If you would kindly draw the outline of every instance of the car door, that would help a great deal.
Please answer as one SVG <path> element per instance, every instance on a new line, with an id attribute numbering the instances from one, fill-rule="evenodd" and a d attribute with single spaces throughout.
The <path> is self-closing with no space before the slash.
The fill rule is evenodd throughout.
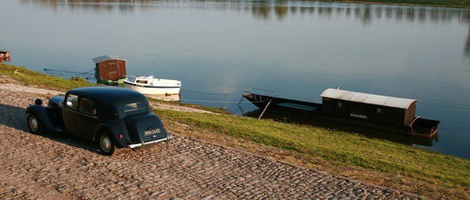
<path id="1" fill-rule="evenodd" d="M 95 130 L 99 123 L 96 111 L 96 107 L 94 102 L 90 99 L 85 97 L 80 97 L 80 101 L 78 109 L 78 115 L 77 126 L 76 130 L 78 136 L 88 139 L 92 139 L 94 135 Z"/>
<path id="2" fill-rule="evenodd" d="M 77 131 L 77 125 L 76 123 L 78 119 L 78 111 L 77 111 L 79 103 L 79 99 L 77 94 L 74 94 L 68 93 L 65 98 L 63 107 L 62 111 L 62 115 L 65 131 L 71 134 L 75 135 Z"/>

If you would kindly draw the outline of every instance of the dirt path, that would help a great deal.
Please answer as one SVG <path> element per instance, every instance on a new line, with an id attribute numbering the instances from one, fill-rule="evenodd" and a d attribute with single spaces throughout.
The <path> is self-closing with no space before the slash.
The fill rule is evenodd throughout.
<path id="1" fill-rule="evenodd" d="M 13 85 L 15 89 L 6 89 L 8 84 L 0 83 L 0 155 L 0 199 L 22 198 L 29 199 L 165 199 L 173 198 L 192 199 L 353 199 L 421 199 L 414 195 L 353 180 L 293 165 L 210 143 L 176 135 L 175 139 L 170 142 L 137 149 L 120 149 L 111 157 L 99 155 L 92 143 L 71 136 L 57 137 L 49 135 L 33 135 L 27 131 L 25 108 L 38 97 L 44 98 L 56 92 L 23 86 Z"/>

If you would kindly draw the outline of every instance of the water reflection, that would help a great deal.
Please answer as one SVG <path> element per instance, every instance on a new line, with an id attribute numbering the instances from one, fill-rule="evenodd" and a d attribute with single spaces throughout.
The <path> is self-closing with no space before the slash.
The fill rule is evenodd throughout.
<path id="1" fill-rule="evenodd" d="M 179 102 L 181 101 L 181 97 L 180 94 L 176 94 L 174 95 L 146 95 L 147 97 L 158 100 L 172 102 Z"/>
<path id="2" fill-rule="evenodd" d="M 109 13 L 117 11 L 123 14 L 133 13 L 137 9 L 144 11 L 152 11 L 158 9 L 184 9 L 188 8 L 197 9 L 204 9 L 208 7 L 219 10 L 228 10 L 251 13 L 255 19 L 266 20 L 277 20 L 281 21 L 288 16 L 303 15 L 315 16 L 323 18 L 329 18 L 342 15 L 359 19 L 363 25 L 368 26 L 376 20 L 387 19 L 385 20 L 405 21 L 411 23 L 425 23 L 429 22 L 436 23 L 449 22 L 452 20 L 456 20 L 461 23 L 469 24 L 470 20 L 470 10 L 466 9 L 427 7 L 398 6 L 382 5 L 354 4 L 311 2 L 299 2 L 277 1 L 268 2 L 248 1 L 195 1 L 193 0 L 176 2 L 169 0 L 19 0 L 23 4 L 30 4 L 39 5 L 46 8 L 50 8 L 56 11 L 61 7 L 68 8 L 72 10 L 91 10 L 96 13 L 105 12 Z M 464 49 L 464 55 L 470 58 L 470 26 Z"/>
<path id="3" fill-rule="evenodd" d="M 403 20 L 411 22 L 424 22 L 428 21 L 437 22 L 447 22 L 456 18 L 461 22 L 468 22 L 470 18 L 470 11 L 465 9 L 427 7 L 396 6 L 384 5 L 350 4 L 310 2 L 306 3 L 298 2 L 276 1 L 263 2 L 253 1 L 188 1 L 181 1 L 180 4 L 170 0 L 19 0 L 23 4 L 33 4 L 38 5 L 56 10 L 60 7 L 66 7 L 72 10 L 88 9 L 106 12 L 118 10 L 118 11 L 128 13 L 136 9 L 149 10 L 175 8 L 173 9 L 196 8 L 203 9 L 208 7 L 223 10 L 231 10 L 243 12 L 250 10 L 254 17 L 265 20 L 280 19 L 287 17 L 285 16 L 300 14 L 316 15 L 320 17 L 331 17 L 337 15 L 344 15 L 359 18 L 365 24 L 369 24 L 375 19 L 379 19 L 384 18 L 388 19 Z"/>
<path id="4" fill-rule="evenodd" d="M 469 33 L 467 37 L 467 40 L 465 45 L 465 49 L 464 51 L 466 56 L 469 57 L 470 57 L 470 25 L 469 28 Z"/>

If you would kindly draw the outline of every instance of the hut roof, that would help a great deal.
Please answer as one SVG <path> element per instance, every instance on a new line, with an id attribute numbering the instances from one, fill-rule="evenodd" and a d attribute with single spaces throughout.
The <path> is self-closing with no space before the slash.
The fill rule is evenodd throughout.
<path id="1" fill-rule="evenodd" d="M 93 58 L 93 62 L 94 60 L 95 64 L 98 63 L 109 60 L 121 60 L 125 61 L 126 60 L 118 56 L 112 55 L 103 55 L 105 56 L 101 56 L 99 57 Z"/>
<path id="2" fill-rule="evenodd" d="M 416 102 L 416 99 L 411 99 L 401 98 L 386 96 L 371 94 L 364 93 L 354 92 L 343 90 L 329 88 L 324 91 L 320 96 L 325 98 L 329 98 L 342 100 L 356 102 L 360 103 L 377 105 L 396 108 L 404 109 L 408 109 L 412 103 Z"/>

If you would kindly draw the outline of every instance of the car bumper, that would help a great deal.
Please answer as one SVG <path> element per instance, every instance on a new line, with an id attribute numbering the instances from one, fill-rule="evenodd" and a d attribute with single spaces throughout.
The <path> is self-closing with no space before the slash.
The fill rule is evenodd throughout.
<path id="1" fill-rule="evenodd" d="M 147 145 L 153 144 L 165 141 L 173 139 L 174 137 L 173 135 L 169 135 L 168 137 L 157 140 L 149 141 L 150 142 L 145 142 L 134 144 L 129 145 L 128 147 L 130 148 L 134 148 L 141 147 Z"/>

